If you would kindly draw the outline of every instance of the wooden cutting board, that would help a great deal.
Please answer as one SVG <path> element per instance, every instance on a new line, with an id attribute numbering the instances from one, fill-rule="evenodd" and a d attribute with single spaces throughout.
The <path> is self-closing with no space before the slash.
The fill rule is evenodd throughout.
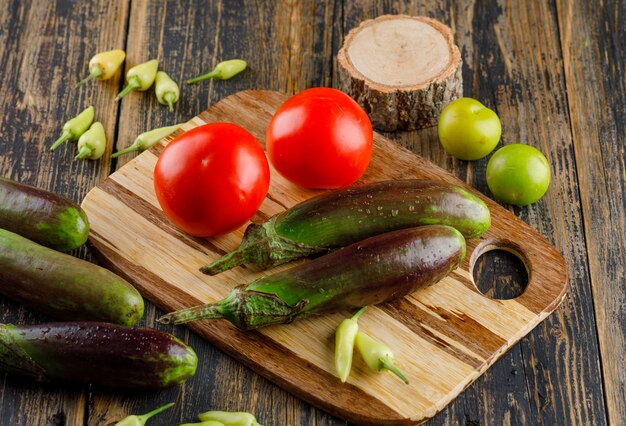
<path id="1" fill-rule="evenodd" d="M 337 416 L 362 424 L 416 424 L 431 418 L 559 305 L 567 290 L 567 274 L 562 255 L 536 232 L 508 211 L 463 183 L 451 174 L 376 133 L 372 163 L 361 182 L 406 178 L 422 178 L 448 181 L 465 187 L 483 198 L 491 209 L 493 225 L 483 237 L 468 241 L 467 257 L 461 266 L 438 284 L 397 301 L 371 308 L 359 319 L 361 329 L 392 348 L 398 365 L 411 381 L 406 386 L 393 375 L 371 373 L 357 354 L 348 383 L 342 385 L 335 375 L 333 360 L 335 328 L 348 312 L 319 316 L 288 325 L 273 326 L 250 332 L 240 331 L 224 320 L 189 323 L 190 328 L 233 357 L 297 396 Z M 228 97 L 191 120 L 173 135 L 127 164 L 92 190 L 82 202 L 91 222 L 90 243 L 108 267 L 134 283 L 144 296 L 166 312 L 221 299 L 236 285 L 249 282 L 272 271 L 260 272 L 253 267 L 240 267 L 213 277 L 202 275 L 197 268 L 238 246 L 244 229 L 210 240 L 191 237 L 170 224 L 160 209 L 154 193 L 152 176 L 157 157 L 169 140 L 186 130 L 207 123 L 225 121 L 243 126 L 263 144 L 267 125 L 273 113 L 288 96 L 272 91 L 244 91 Z M 513 300 L 492 300 L 477 291 L 471 269 L 480 255 L 492 249 L 502 249 L 515 253 L 527 267 L 529 282 L 523 294 Z M 267 198 L 252 221 L 259 222 L 319 192 L 300 188 L 289 183 L 272 170 L 271 188 Z"/>

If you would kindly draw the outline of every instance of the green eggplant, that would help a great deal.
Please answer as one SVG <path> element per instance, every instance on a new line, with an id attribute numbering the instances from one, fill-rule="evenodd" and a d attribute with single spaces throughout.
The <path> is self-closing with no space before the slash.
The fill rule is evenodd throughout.
<path id="1" fill-rule="evenodd" d="M 94 264 L 42 246 L 7 230 L 0 229 L 0 293 L 33 309 L 61 319 L 105 321 L 130 326 L 134 325 L 143 317 L 144 305 L 142 297 L 132 285 L 120 277 L 109 271 Z"/>
<path id="2" fill-rule="evenodd" d="M 239 248 L 200 269 L 205 274 L 213 275 L 245 263 L 251 263 L 262 269 L 279 265 L 299 258 L 321 254 L 385 232 L 417 226 L 438 224 L 452 226 L 458 230 L 467 238 L 480 237 L 489 227 L 491 222 L 489 209 L 481 199 L 462 188 L 445 182 L 412 179 L 381 182 L 348 188 L 323 194 L 298 204 L 260 224 L 250 224 L 244 234 L 243 240 Z"/>
<path id="3" fill-rule="evenodd" d="M 306 263 L 259 279 L 249 284 L 236 287 L 226 298 L 216 302 L 189 308 L 164 315 L 158 321 L 165 324 L 180 324 L 202 319 L 226 319 L 242 329 L 251 329 L 272 324 L 287 323 L 316 314 L 355 308 L 381 303 L 401 297 L 439 281 L 462 261 L 466 253 L 465 239 L 461 233 L 452 227 L 441 225 L 432 225 L 394 231 L 378 235 L 335 251 Z"/>
<path id="4" fill-rule="evenodd" d="M 79 205 L 59 195 L 37 188 L 16 182 L 6 178 L 0 177 L 0 227 L 19 234 L 33 241 L 56 250 L 66 252 L 83 245 L 87 239 L 89 231 L 89 224 L 86 214 Z"/>

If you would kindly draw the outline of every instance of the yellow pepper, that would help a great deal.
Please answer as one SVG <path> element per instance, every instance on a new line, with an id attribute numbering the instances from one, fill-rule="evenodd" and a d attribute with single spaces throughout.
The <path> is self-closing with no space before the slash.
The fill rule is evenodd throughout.
<path id="1" fill-rule="evenodd" d="M 79 139 L 77 147 L 78 149 L 78 153 L 74 159 L 87 159 L 96 160 L 103 156 L 106 146 L 106 137 L 103 125 L 99 122 L 94 122 L 87 132 L 83 133 Z"/>
<path id="2" fill-rule="evenodd" d="M 208 420 L 210 421 L 205 421 L 197 423 L 189 423 L 178 425 L 181 426 L 225 426 L 224 424 L 218 421 Z"/>
<path id="3" fill-rule="evenodd" d="M 343 320 L 336 330 L 335 343 L 335 367 L 340 380 L 345 383 L 351 370 L 355 340 L 359 328 L 358 323 L 358 318 L 367 307 L 363 307 L 350 318 Z"/>
<path id="4" fill-rule="evenodd" d="M 156 76 L 155 83 L 155 91 L 158 101 L 163 105 L 169 105 L 169 112 L 173 111 L 173 104 L 177 102 L 179 97 L 180 92 L 179 87 L 165 72 L 159 71 Z"/>
<path id="5" fill-rule="evenodd" d="M 226 80 L 231 78 L 238 74 L 246 69 L 247 64 L 244 60 L 236 59 L 232 59 L 234 60 L 229 60 L 218 63 L 213 70 L 208 73 L 192 79 L 188 80 L 186 84 L 192 84 L 206 79 L 215 78 L 222 80 Z"/>
<path id="6" fill-rule="evenodd" d="M 90 75 L 78 83 L 75 87 L 79 87 L 91 79 L 106 80 L 113 77 L 123 62 L 126 56 L 124 51 L 119 49 L 98 53 L 92 57 L 89 63 L 89 67 Z"/>
<path id="7" fill-rule="evenodd" d="M 117 96 L 117 100 L 119 100 L 131 91 L 134 90 L 144 91 L 150 88 L 154 82 L 158 69 L 158 60 L 150 60 L 150 61 L 137 65 L 128 70 L 126 75 L 127 85 Z"/>

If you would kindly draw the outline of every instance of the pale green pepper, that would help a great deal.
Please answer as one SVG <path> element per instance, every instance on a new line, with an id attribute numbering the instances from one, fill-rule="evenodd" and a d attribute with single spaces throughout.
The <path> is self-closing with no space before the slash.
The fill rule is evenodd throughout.
<path id="1" fill-rule="evenodd" d="M 218 421 L 210 420 L 209 421 L 205 421 L 197 423 L 189 423 L 178 425 L 181 426 L 224 426 L 224 424 Z"/>
<path id="2" fill-rule="evenodd" d="M 256 420 L 256 419 L 252 414 L 245 412 L 236 412 L 214 411 L 210 411 L 203 413 L 198 416 L 201 421 L 216 421 L 220 422 L 225 426 L 261 426 Z"/>
<path id="3" fill-rule="evenodd" d="M 340 380 L 345 383 L 351 370 L 355 340 L 359 328 L 358 323 L 358 318 L 367 307 L 363 307 L 350 318 L 343 320 L 336 330 L 335 343 L 335 367 Z"/>
<path id="4" fill-rule="evenodd" d="M 148 413 L 141 415 L 133 415 L 129 416 L 114 424 L 114 426 L 144 426 L 149 419 L 154 416 L 168 409 L 174 405 L 174 403 L 168 403 Z"/>
<path id="5" fill-rule="evenodd" d="M 137 151 L 142 152 L 148 149 L 165 137 L 167 136 L 179 128 L 182 124 L 176 124 L 176 125 L 159 128 L 141 134 L 134 140 L 133 144 L 126 148 L 112 154 L 111 157 L 114 158 L 124 154 Z"/>
<path id="6" fill-rule="evenodd" d="M 119 100 L 131 91 L 136 90 L 143 91 L 147 90 L 151 87 L 155 80 L 158 69 L 158 60 L 150 60 L 150 61 L 137 65 L 128 70 L 126 75 L 127 85 L 118 95 L 116 99 Z"/>
<path id="7" fill-rule="evenodd" d="M 362 357 L 370 369 L 377 372 L 381 372 L 385 370 L 389 370 L 397 376 L 407 384 L 409 383 L 407 378 L 404 375 L 394 364 L 394 357 L 390 348 L 384 344 L 375 340 L 364 333 L 360 332 L 356 336 L 356 345 Z"/>
<path id="8" fill-rule="evenodd" d="M 98 53 L 91 58 L 89 65 L 90 75 L 78 83 L 75 87 L 79 87 L 91 79 L 106 80 L 113 77 L 123 62 L 126 56 L 124 51 L 119 49 Z"/>
<path id="9" fill-rule="evenodd" d="M 88 131 L 82 134 L 78 141 L 78 153 L 74 159 L 86 159 L 97 160 L 104 154 L 106 146 L 106 137 L 103 125 L 99 122 L 94 122 L 91 126 Z"/>
<path id="10" fill-rule="evenodd" d="M 93 106 L 90 106 L 75 117 L 65 123 L 62 129 L 63 130 L 62 134 L 53 144 L 49 150 L 54 151 L 59 146 L 67 140 L 77 140 L 84 133 L 88 130 L 92 123 L 94 118 L 94 110 Z"/>
<path id="11" fill-rule="evenodd" d="M 237 59 L 232 59 L 234 60 L 229 60 L 218 63 L 213 70 L 205 74 L 187 81 L 187 84 L 193 84 L 206 79 L 215 78 L 222 80 L 226 80 L 231 78 L 245 70 L 248 64 L 243 60 Z"/>
<path id="12" fill-rule="evenodd" d="M 173 104 L 177 102 L 179 97 L 180 92 L 179 87 L 165 72 L 159 71 L 156 76 L 155 83 L 155 91 L 158 101 L 163 105 L 169 105 L 169 111 L 172 112 L 173 110 Z"/>

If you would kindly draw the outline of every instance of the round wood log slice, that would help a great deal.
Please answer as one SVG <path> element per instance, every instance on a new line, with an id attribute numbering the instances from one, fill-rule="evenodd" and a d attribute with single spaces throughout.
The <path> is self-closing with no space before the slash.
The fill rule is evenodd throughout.
<path id="1" fill-rule="evenodd" d="M 462 96 L 462 64 L 460 52 L 454 41 L 450 28 L 438 21 L 427 17 L 400 15 L 384 15 L 372 20 L 367 20 L 349 32 L 338 54 L 338 76 L 339 88 L 355 99 L 368 114 L 374 127 L 384 131 L 409 130 L 436 125 L 441 111 L 449 102 Z"/>

